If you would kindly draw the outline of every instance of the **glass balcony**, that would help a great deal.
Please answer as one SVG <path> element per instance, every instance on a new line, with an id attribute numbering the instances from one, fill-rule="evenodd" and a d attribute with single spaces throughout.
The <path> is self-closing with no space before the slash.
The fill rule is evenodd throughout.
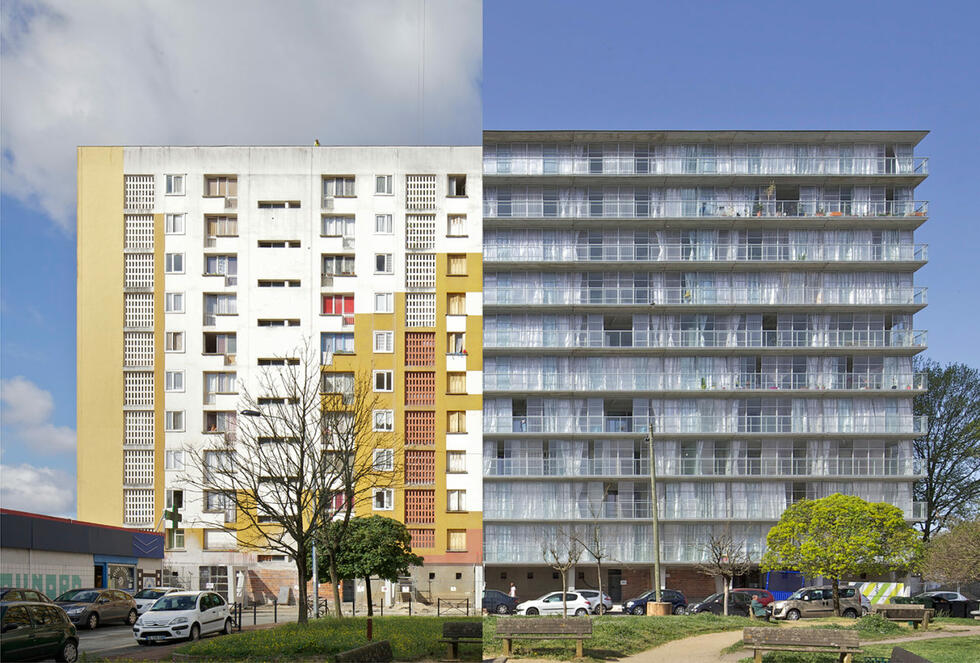
<path id="1" fill-rule="evenodd" d="M 575 372 L 523 373 L 507 370 L 496 372 L 484 370 L 484 392 L 580 391 L 584 392 L 615 391 L 633 392 L 696 391 L 808 390 L 813 391 L 836 390 L 852 391 L 869 390 L 911 390 L 920 391 L 926 389 L 926 373 L 897 373 L 867 372 L 833 373 L 782 372 L 745 372 L 705 375 L 670 373 L 652 373 L 641 370 L 609 372 Z"/>
<path id="2" fill-rule="evenodd" d="M 635 243 L 546 245 L 541 243 L 511 244 L 484 243 L 483 251 L 484 261 L 491 262 L 634 262 L 652 263 L 675 262 L 815 262 L 926 262 L 928 258 L 928 245 L 924 244 L 814 244 L 695 244 L 687 243 L 665 244 L 639 244 Z"/>
<path id="3" fill-rule="evenodd" d="M 492 329 L 485 327 L 483 334 L 483 348 L 599 348 L 604 349 L 627 348 L 913 348 L 925 348 L 927 344 L 927 332 L 923 330 L 664 330 L 566 330 L 535 328 L 531 329 Z"/>
<path id="4" fill-rule="evenodd" d="M 927 288 L 902 286 L 881 288 L 841 287 L 678 287 L 582 286 L 574 289 L 566 286 L 540 287 L 491 285 L 484 288 L 485 303 L 489 305 L 653 305 L 825 305 L 867 306 L 874 305 L 923 306 L 927 303 Z"/>

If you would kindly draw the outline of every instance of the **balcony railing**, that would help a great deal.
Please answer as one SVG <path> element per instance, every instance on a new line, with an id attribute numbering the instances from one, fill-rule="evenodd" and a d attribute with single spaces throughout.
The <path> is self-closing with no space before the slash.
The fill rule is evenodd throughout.
<path id="1" fill-rule="evenodd" d="M 483 560 L 485 564 L 515 563 L 528 564 L 544 564 L 541 542 L 534 540 L 518 540 L 506 539 L 498 541 L 496 536 L 492 533 L 485 536 Z M 621 563 L 652 563 L 653 558 L 650 532 L 647 528 L 645 535 L 630 539 L 629 543 L 623 544 L 616 542 L 608 546 L 610 557 Z M 661 561 L 665 563 L 687 563 L 709 561 L 704 542 L 685 542 L 666 540 L 661 536 Z M 764 550 L 763 542 L 751 546 L 749 550 L 749 558 L 754 561 L 759 561 Z M 582 560 L 592 560 L 586 553 Z"/>
<path id="2" fill-rule="evenodd" d="M 523 373 L 503 368 L 499 372 L 484 370 L 484 391 L 520 392 L 539 391 L 624 391 L 628 392 L 693 391 L 798 390 L 820 391 L 825 390 L 923 390 L 926 386 L 926 373 L 890 373 L 874 372 L 824 373 L 779 371 L 700 375 L 687 375 L 680 373 L 653 373 L 641 370 L 609 372 L 533 372 Z"/>
<path id="3" fill-rule="evenodd" d="M 691 458 L 657 458 L 657 475 L 665 478 L 782 476 L 817 477 L 908 477 L 921 476 L 923 469 L 923 460 L 915 458 L 793 458 L 782 456 L 765 456 L 752 458 L 743 456 L 736 458 L 721 457 Z M 536 478 L 559 477 L 649 477 L 649 458 L 604 458 L 594 459 L 525 457 L 521 458 L 484 458 L 484 477 L 525 477 Z"/>
<path id="4" fill-rule="evenodd" d="M 805 243 L 793 244 L 784 243 L 778 244 L 663 244 L 649 243 L 544 245 L 540 243 L 512 244 L 495 244 L 490 241 L 483 248 L 484 260 L 490 262 L 725 262 L 908 262 L 924 262 L 928 260 L 928 244 L 894 244 L 886 245 L 870 243 L 826 244 Z"/>
<path id="5" fill-rule="evenodd" d="M 795 156 L 791 155 L 755 156 L 612 156 L 564 155 L 553 157 L 499 156 L 488 151 L 484 156 L 483 167 L 485 175 L 527 174 L 545 176 L 592 175 L 660 175 L 664 174 L 693 175 L 843 175 L 851 176 L 872 175 L 928 175 L 928 157 L 916 156 L 890 157 L 857 157 L 849 155 L 821 156 Z"/>
<path id="6" fill-rule="evenodd" d="M 574 289 L 567 287 L 510 287 L 495 285 L 484 288 L 485 303 L 489 305 L 652 305 L 825 305 L 884 305 L 915 306 L 927 304 L 927 288 L 916 286 L 873 288 L 849 287 L 758 287 L 741 288 L 721 287 L 678 287 L 582 286 Z"/>
<path id="7" fill-rule="evenodd" d="M 484 218 L 722 218 L 791 217 L 811 219 L 822 217 L 924 217 L 928 215 L 928 201 L 919 200 L 841 201 L 757 200 L 671 200 L 629 197 L 625 198 L 588 197 L 584 189 L 582 195 L 571 200 L 559 200 L 557 196 L 550 198 L 498 197 L 484 197 Z"/>
<path id="8" fill-rule="evenodd" d="M 484 348 L 718 348 L 924 348 L 927 344 L 927 332 L 923 330 L 653 330 L 562 330 L 538 328 L 513 330 L 505 329 L 492 329 L 485 327 L 483 334 Z"/>
<path id="9" fill-rule="evenodd" d="M 612 433 L 632 433 L 645 434 L 651 423 L 656 434 L 783 434 L 790 433 L 813 434 L 817 433 L 838 434 L 893 434 L 920 435 L 927 431 L 927 417 L 903 414 L 863 415 L 842 413 L 838 415 L 739 415 L 727 416 L 688 414 L 684 415 L 665 415 L 654 417 L 625 415 L 615 416 L 572 414 L 568 416 L 528 415 L 522 416 L 484 415 L 484 433 L 567 433 L 571 434 Z"/>

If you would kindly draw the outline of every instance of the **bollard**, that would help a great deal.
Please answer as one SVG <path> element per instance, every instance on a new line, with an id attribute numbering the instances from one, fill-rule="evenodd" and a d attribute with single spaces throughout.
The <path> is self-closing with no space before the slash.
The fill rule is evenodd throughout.
<path id="1" fill-rule="evenodd" d="M 257 624 L 257 604 L 253 602 L 253 626 Z"/>
<path id="2" fill-rule="evenodd" d="M 466 601 L 466 615 L 468 618 L 470 610 L 469 603 L 469 599 L 467 596 Z"/>
<path id="3" fill-rule="evenodd" d="M 278 603 L 277 599 L 273 599 L 274 613 L 274 623 L 277 623 L 277 613 Z"/>

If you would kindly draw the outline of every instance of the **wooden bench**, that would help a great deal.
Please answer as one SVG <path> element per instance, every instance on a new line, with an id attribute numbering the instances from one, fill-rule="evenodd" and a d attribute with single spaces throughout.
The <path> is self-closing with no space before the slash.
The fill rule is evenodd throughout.
<path id="1" fill-rule="evenodd" d="M 890 621 L 901 622 L 911 622 L 914 628 L 918 628 L 920 622 L 924 629 L 928 629 L 929 623 L 936 611 L 926 608 L 921 604 L 876 604 L 872 606 L 872 613 L 880 614 L 886 619 Z"/>
<path id="2" fill-rule="evenodd" d="M 781 651 L 838 653 L 842 663 L 852 663 L 853 654 L 861 652 L 858 633 L 839 630 L 795 628 L 750 627 L 743 630 L 743 642 L 746 647 L 754 650 L 754 663 L 762 663 L 763 651 Z"/>
<path id="3" fill-rule="evenodd" d="M 498 619 L 496 623 L 496 636 L 504 640 L 504 655 L 509 657 L 512 653 L 512 639 L 576 639 L 576 657 L 583 658 L 583 641 L 592 637 L 593 629 L 591 620 L 587 617 L 559 618 L 523 618 L 512 617 Z"/>
<path id="4" fill-rule="evenodd" d="M 471 643 L 482 644 L 482 622 L 447 622 L 443 622 L 443 637 L 440 641 L 448 644 L 448 655 L 447 660 L 452 661 L 460 661 L 459 650 L 460 643 L 466 644 Z"/>
<path id="5" fill-rule="evenodd" d="M 343 652 L 337 654 L 335 658 L 336 663 L 385 663 L 393 661 L 393 653 L 389 642 L 385 640 L 375 642 L 350 650 Z"/>

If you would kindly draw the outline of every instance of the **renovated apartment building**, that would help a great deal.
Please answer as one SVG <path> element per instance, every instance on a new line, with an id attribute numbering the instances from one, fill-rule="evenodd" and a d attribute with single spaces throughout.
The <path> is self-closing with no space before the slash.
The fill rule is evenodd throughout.
<path id="1" fill-rule="evenodd" d="M 914 232 L 926 219 L 927 203 L 916 200 L 915 189 L 925 178 L 927 161 L 913 152 L 925 132 L 770 131 L 766 132 L 488 131 L 484 139 L 484 558 L 487 587 L 505 588 L 514 581 L 523 597 L 555 588 L 559 577 L 543 563 L 543 546 L 598 524 L 605 553 L 603 585 L 615 601 L 637 595 L 652 585 L 651 484 L 647 433 L 653 436 L 665 585 L 699 596 L 715 591 L 713 581 L 693 569 L 710 534 L 732 533 L 757 560 L 769 529 L 791 502 L 840 492 L 896 505 L 913 521 L 919 514 L 910 489 L 921 473 L 910 442 L 925 426 L 912 412 L 912 397 L 926 388 L 911 359 L 926 348 L 925 332 L 915 330 L 912 316 L 926 305 L 926 290 L 914 284 L 913 275 L 926 261 L 926 246 L 914 243 Z M 587 553 L 570 577 L 572 586 L 596 587 L 594 563 Z"/>
<path id="2" fill-rule="evenodd" d="M 252 595 L 276 595 L 279 586 L 296 584 L 294 565 L 282 555 L 242 546 L 246 537 L 219 491 L 191 491 L 180 477 L 191 470 L 188 451 L 236 445 L 243 390 L 259 397 L 260 372 L 306 342 L 319 347 L 325 388 L 370 373 L 372 387 L 388 408 L 373 413 L 376 430 L 393 431 L 404 444 L 400 458 L 380 461 L 405 472 L 396 488 L 376 491 L 369 511 L 405 522 L 426 565 L 414 571 L 415 586 L 423 595 L 473 597 L 482 585 L 482 366 L 481 147 L 314 147 L 81 147 L 78 153 L 78 518 L 133 529 L 166 527 L 166 567 L 184 585 L 228 591 L 247 576 Z M 165 508 L 181 507 L 179 527 L 160 523 Z"/>

